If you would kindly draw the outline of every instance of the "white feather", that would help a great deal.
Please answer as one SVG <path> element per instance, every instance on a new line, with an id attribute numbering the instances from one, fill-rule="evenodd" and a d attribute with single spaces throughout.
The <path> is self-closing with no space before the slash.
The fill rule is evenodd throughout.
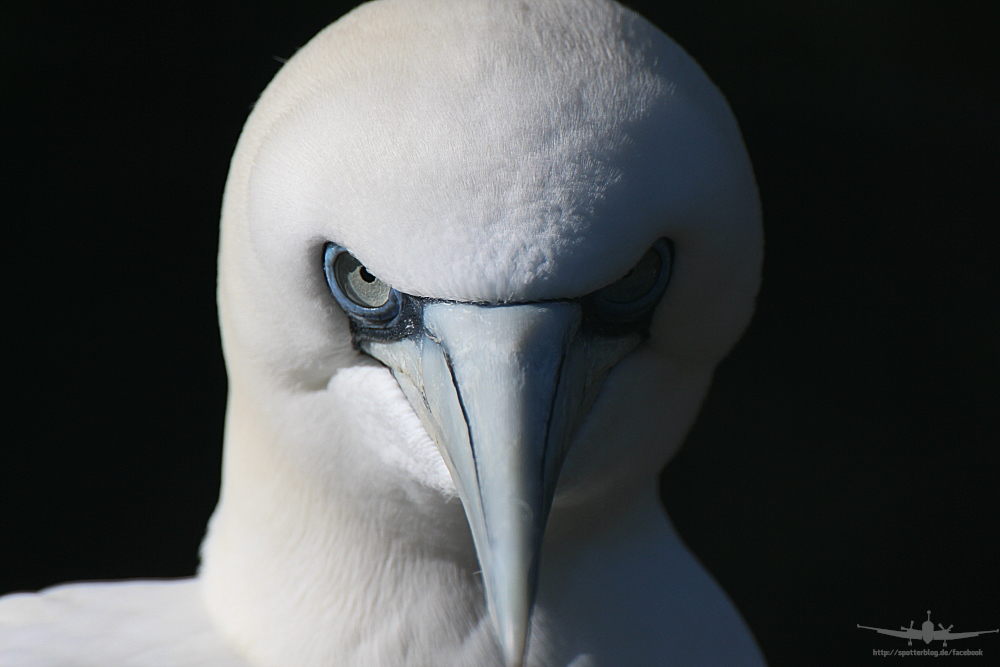
<path id="1" fill-rule="evenodd" d="M 387 368 L 352 348 L 347 319 L 331 299 L 320 266 L 323 247 L 330 239 L 350 249 L 373 273 L 403 292 L 449 300 L 499 302 L 578 297 L 617 280 L 661 236 L 672 238 L 677 256 L 672 282 L 653 319 L 649 340 L 613 368 L 569 451 L 546 532 L 527 666 L 690 665 L 761 665 L 762 659 L 736 609 L 681 543 L 657 501 L 658 472 L 681 444 L 722 356 L 740 336 L 752 313 L 762 258 L 760 214 L 753 174 L 736 124 L 721 94 L 684 50 L 633 12 L 606 0 L 382 0 L 361 6 L 319 34 L 282 69 L 253 110 L 236 149 L 225 195 L 219 268 L 219 304 L 230 383 L 222 495 L 205 542 L 199 580 L 186 583 L 72 587 L 4 600 L 6 664 L 227 665 L 221 636 L 254 667 L 500 666 L 466 517 L 442 458 Z M 53 612 L 72 593 L 73 613 Z M 162 646 L 169 637 L 182 637 L 174 654 Z M 148 654 L 160 662 L 133 662 Z"/>
<path id="2" fill-rule="evenodd" d="M 57 586 L 35 594 L 14 594 L 0 598 L 0 664 L 5 666 L 34 667 L 250 667 L 214 629 L 204 608 L 197 580 L 159 581 L 79 584 Z"/>

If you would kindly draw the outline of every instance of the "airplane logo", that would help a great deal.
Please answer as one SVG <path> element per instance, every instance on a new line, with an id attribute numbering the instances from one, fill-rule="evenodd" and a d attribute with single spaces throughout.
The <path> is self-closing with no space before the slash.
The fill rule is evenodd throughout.
<path id="1" fill-rule="evenodd" d="M 952 625 L 945 629 L 939 622 L 939 630 L 935 630 L 930 618 L 931 611 L 927 611 L 928 618 L 923 623 L 920 629 L 914 629 L 912 620 L 909 628 L 901 627 L 900 631 L 890 630 L 866 626 L 856 625 L 861 629 L 870 629 L 882 634 L 908 639 L 908 645 L 912 645 L 913 639 L 922 639 L 927 645 L 936 640 L 943 640 L 945 648 L 948 640 L 962 639 L 992 633 L 998 633 L 998 629 L 974 632 L 950 633 Z"/>

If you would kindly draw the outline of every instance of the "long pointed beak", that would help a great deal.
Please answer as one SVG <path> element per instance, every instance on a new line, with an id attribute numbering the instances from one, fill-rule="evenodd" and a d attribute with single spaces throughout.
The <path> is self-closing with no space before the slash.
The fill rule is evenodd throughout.
<path id="1" fill-rule="evenodd" d="M 567 443 L 593 401 L 609 369 L 639 342 L 638 336 L 599 339 L 579 332 L 582 312 L 579 303 L 561 302 L 490 306 L 435 301 L 423 307 L 423 332 L 396 342 L 363 341 L 362 348 L 388 366 L 439 449 L 451 473 L 466 512 L 483 575 L 488 609 L 507 667 L 521 667 L 527 647 L 531 610 L 535 598 L 542 541 Z"/>
<path id="2" fill-rule="evenodd" d="M 483 574 L 488 608 L 507 666 L 519 667 L 523 662 L 536 586 L 541 545 L 561 463 L 567 427 L 558 396 L 561 375 L 569 347 L 580 322 L 580 309 L 573 303 L 555 303 L 489 307 L 449 303 L 431 303 L 424 309 L 424 334 L 404 346 L 397 343 L 365 343 L 365 350 L 389 365 L 437 444 L 450 470 L 466 512 Z"/>

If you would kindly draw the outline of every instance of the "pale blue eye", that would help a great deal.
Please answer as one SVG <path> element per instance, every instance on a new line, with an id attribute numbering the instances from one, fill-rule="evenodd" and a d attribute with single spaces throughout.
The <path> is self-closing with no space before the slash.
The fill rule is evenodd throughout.
<path id="1" fill-rule="evenodd" d="M 374 276 L 355 258 L 347 252 L 342 252 L 335 258 L 333 268 L 335 280 L 345 295 L 357 305 L 367 308 L 380 308 L 388 302 L 391 292 L 391 287 Z"/>
<path id="2" fill-rule="evenodd" d="M 324 252 L 324 269 L 328 285 L 333 295 L 343 310 L 366 326 L 383 327 L 392 322 L 400 312 L 401 300 L 399 293 L 386 283 L 373 275 L 346 249 L 334 243 L 327 243 Z"/>
<path id="3" fill-rule="evenodd" d="M 651 248 L 640 260 L 634 268 L 622 278 L 616 282 L 600 290 L 600 295 L 609 302 L 619 304 L 626 304 L 634 302 L 649 294 L 657 284 L 662 268 L 662 263 L 660 255 L 656 250 Z"/>
<path id="4" fill-rule="evenodd" d="M 611 320 L 632 321 L 649 316 L 652 310 L 662 297 L 670 280 L 673 261 L 673 243 L 664 238 L 659 240 L 647 251 L 627 274 L 615 282 L 593 293 L 588 299 L 602 316 Z"/>

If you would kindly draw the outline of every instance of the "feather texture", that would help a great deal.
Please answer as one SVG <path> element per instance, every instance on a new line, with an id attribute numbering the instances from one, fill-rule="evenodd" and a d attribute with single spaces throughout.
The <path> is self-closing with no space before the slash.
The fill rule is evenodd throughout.
<path id="1" fill-rule="evenodd" d="M 706 392 L 716 365 L 741 335 L 752 314 L 762 259 L 760 211 L 753 174 L 737 125 L 721 94 L 684 50 L 637 14 L 608 0 L 381 0 L 363 5 L 320 33 L 285 65 L 254 107 L 234 155 L 224 200 L 219 265 L 220 320 L 230 381 L 222 494 L 203 547 L 203 567 L 195 581 L 75 585 L 0 601 L 0 645 L 6 665 L 193 665 L 275 667 L 488 667 L 523 663 L 497 640 L 476 549 L 459 492 L 436 443 L 388 367 L 354 347 L 349 319 L 330 293 L 322 265 L 326 244 L 342 245 L 385 283 L 410 295 L 464 303 L 462 310 L 556 299 L 568 304 L 623 277 L 655 242 L 667 237 L 676 255 L 668 286 L 652 315 L 648 336 L 622 347 L 612 367 L 583 370 L 578 376 L 604 378 L 566 448 L 542 545 L 525 667 L 640 665 L 761 665 L 762 659 L 737 610 L 681 542 L 657 501 L 658 472 L 680 446 Z M 512 355 L 481 344 L 497 365 Z"/>
<path id="2" fill-rule="evenodd" d="M 14 667 L 251 667 L 230 646 L 212 625 L 204 608 L 197 580 L 187 579 L 174 581 L 100 582 L 56 586 L 36 594 L 14 594 L 0 598 L 0 664 Z"/>

